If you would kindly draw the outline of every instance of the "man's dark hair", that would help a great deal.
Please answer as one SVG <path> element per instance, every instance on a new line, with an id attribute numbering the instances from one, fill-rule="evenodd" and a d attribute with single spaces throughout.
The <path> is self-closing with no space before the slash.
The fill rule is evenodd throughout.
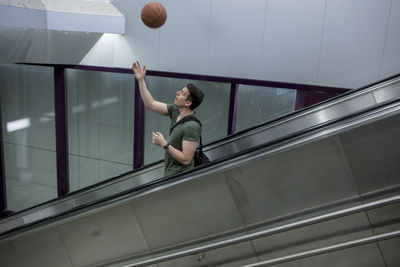
<path id="1" fill-rule="evenodd" d="M 187 87 L 189 92 L 189 97 L 188 95 L 187 100 L 192 102 L 190 109 L 193 110 L 199 106 L 203 100 L 204 96 L 203 92 L 197 87 L 193 84 L 191 83 L 189 83 L 185 86 Z"/>

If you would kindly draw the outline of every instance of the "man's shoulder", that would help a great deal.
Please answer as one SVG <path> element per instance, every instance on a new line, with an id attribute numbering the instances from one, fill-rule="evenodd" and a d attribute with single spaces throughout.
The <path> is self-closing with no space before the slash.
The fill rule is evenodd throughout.
<path id="1" fill-rule="evenodd" d="M 175 117 L 179 116 L 179 111 L 178 107 L 174 104 L 167 104 L 167 108 L 169 116 L 172 118 L 175 116 L 177 116 Z"/>
<path id="2" fill-rule="evenodd" d="M 178 110 L 179 111 L 178 107 L 174 104 L 167 104 L 168 113 L 169 112 L 170 112 Z"/>
<path id="3" fill-rule="evenodd" d="M 190 119 L 192 120 L 189 120 L 184 123 L 184 127 L 187 128 L 193 128 L 193 129 L 201 131 L 201 125 L 196 120 Z M 198 120 L 198 118 L 194 117 L 195 118 Z"/>

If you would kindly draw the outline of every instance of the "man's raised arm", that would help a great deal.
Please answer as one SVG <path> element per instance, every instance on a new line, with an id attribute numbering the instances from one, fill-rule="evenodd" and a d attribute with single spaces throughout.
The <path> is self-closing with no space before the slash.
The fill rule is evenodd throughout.
<path id="1" fill-rule="evenodd" d="M 135 61 L 132 66 L 132 70 L 138 82 L 141 96 L 146 108 L 147 108 L 153 111 L 162 115 L 168 115 L 168 113 L 167 104 L 154 100 L 147 87 L 145 81 L 146 70 L 146 66 L 144 65 L 142 70 L 139 61 Z"/>

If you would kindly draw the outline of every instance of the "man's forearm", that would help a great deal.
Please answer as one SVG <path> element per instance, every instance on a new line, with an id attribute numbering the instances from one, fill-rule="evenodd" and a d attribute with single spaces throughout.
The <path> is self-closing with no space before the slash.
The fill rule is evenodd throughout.
<path id="1" fill-rule="evenodd" d="M 140 93 L 143 101 L 146 107 L 147 108 L 151 107 L 151 103 L 152 104 L 154 100 L 147 87 L 144 79 L 138 81 Z"/>
<path id="2" fill-rule="evenodd" d="M 169 145 L 168 148 L 167 152 L 176 160 L 179 162 L 184 165 L 188 165 L 191 161 L 193 156 L 191 158 L 190 155 L 186 155 L 181 151 L 175 148 L 171 145 Z"/>

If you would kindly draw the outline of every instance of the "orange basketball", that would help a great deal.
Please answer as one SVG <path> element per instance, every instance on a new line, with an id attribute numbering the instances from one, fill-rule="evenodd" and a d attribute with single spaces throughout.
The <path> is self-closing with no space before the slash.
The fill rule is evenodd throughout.
<path id="1" fill-rule="evenodd" d="M 151 28 L 158 28 L 162 26 L 166 21 L 167 17 L 167 13 L 165 8 L 158 2 L 150 2 L 144 6 L 141 12 L 141 18 L 144 24 Z"/>

